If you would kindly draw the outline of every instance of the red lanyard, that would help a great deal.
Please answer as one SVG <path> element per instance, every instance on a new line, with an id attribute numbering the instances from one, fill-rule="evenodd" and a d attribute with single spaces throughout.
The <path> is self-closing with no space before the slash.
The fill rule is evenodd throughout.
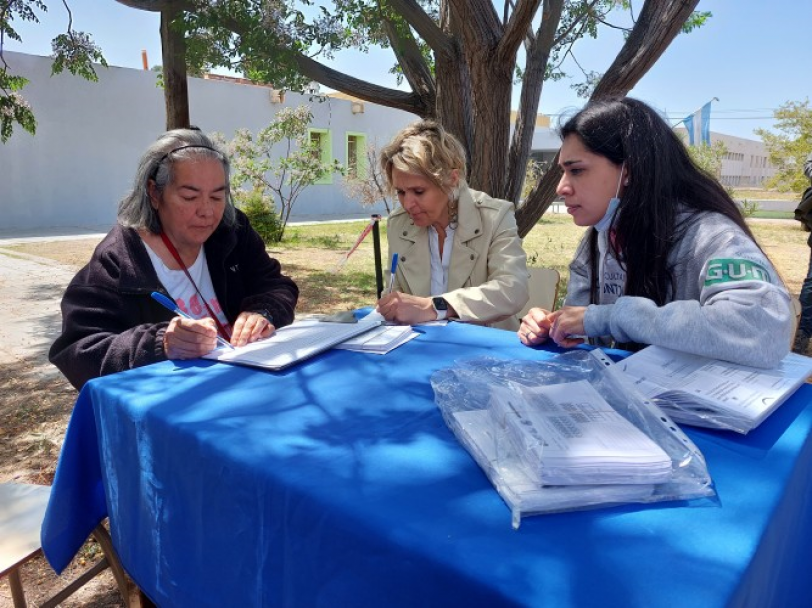
<path id="1" fill-rule="evenodd" d="M 160 236 L 169 251 L 177 262 L 181 267 L 200 298 L 205 306 L 210 316 L 214 321 L 218 329 L 218 333 L 229 342 L 232 336 L 221 323 L 209 305 L 192 278 L 185 264 L 181 258 L 178 251 L 167 236 L 165 232 L 161 232 Z"/>

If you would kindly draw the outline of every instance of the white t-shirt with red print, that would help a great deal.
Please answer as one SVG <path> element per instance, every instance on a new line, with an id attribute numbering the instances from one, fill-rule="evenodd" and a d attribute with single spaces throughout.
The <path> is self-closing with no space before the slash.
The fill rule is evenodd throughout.
<path id="1" fill-rule="evenodd" d="M 202 319 L 210 316 L 208 310 L 183 270 L 173 270 L 168 268 L 161 259 L 148 245 L 144 243 L 158 278 L 161 283 L 178 306 L 183 312 L 196 319 Z M 231 334 L 232 330 L 220 306 L 214 290 L 206 260 L 205 250 L 201 247 L 199 255 L 192 266 L 188 267 L 188 271 L 201 293 L 223 327 Z"/>

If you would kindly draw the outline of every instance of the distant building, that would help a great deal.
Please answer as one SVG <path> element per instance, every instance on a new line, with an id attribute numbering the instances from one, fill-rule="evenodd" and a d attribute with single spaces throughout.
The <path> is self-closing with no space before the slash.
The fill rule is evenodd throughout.
<path id="1" fill-rule="evenodd" d="M 763 142 L 715 132 L 711 132 L 711 144 L 720 141 L 725 144 L 727 151 L 722 160 L 721 175 L 719 180 L 722 185 L 730 187 L 747 187 L 760 188 L 764 187 L 764 182 L 775 174 L 776 170 L 769 162 L 768 152 Z M 560 141 L 554 129 L 550 128 L 550 119 L 539 114 L 533 139 L 531 159 L 542 164 L 546 168 L 552 163 L 560 146 Z M 682 126 L 674 130 L 683 140 L 687 142 L 687 132 Z"/>
<path id="2" fill-rule="evenodd" d="M 776 170 L 769 162 L 767 149 L 763 142 L 719 133 L 711 131 L 711 145 L 718 141 L 724 143 L 727 149 L 727 154 L 723 157 L 720 180 L 722 185 L 730 187 L 750 187 L 759 188 L 764 187 L 764 182 L 775 174 Z M 685 140 L 687 136 L 686 130 L 682 127 L 678 127 L 674 131 Z"/>

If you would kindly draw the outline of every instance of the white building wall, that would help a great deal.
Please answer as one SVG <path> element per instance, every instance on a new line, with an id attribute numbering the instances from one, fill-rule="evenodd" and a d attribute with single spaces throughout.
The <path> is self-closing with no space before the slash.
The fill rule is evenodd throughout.
<path id="1" fill-rule="evenodd" d="M 23 91 L 36 116 L 38 125 L 35 137 L 16 126 L 10 141 L 0 147 L 0 230 L 64 227 L 109 227 L 115 223 L 117 203 L 130 189 L 140 155 L 165 129 L 164 92 L 156 86 L 156 73 L 125 68 L 97 66 L 99 81 L 95 83 L 67 74 L 50 77 L 51 59 L 12 52 L 3 53 L 13 73 L 22 75 L 30 81 Z M 369 144 L 383 145 L 401 128 L 418 117 L 409 113 L 365 103 L 363 113 L 352 114 L 350 101 L 330 98 L 324 102 L 288 92 L 283 103 L 272 103 L 269 88 L 214 80 L 189 78 L 190 121 L 207 132 L 219 131 L 229 139 L 239 127 L 255 132 L 268 124 L 283 106 L 309 105 L 314 116 L 312 127 L 331 130 L 333 157 L 346 164 L 346 132 L 365 133 Z M 371 213 L 385 213 L 384 208 L 367 208 L 347 198 L 340 187 L 342 177 L 336 174 L 332 184 L 309 186 L 295 204 L 291 220 L 366 217 Z"/>
<path id="2" fill-rule="evenodd" d="M 728 150 L 726 157 L 722 159 L 721 180 L 722 185 L 740 187 L 762 187 L 765 180 L 775 174 L 775 169 L 769 162 L 768 154 L 765 143 L 733 136 L 716 133 L 711 134 L 712 141 L 722 141 L 726 146 Z"/>
<path id="3" fill-rule="evenodd" d="M 734 187 L 750 187 L 762 188 L 765 180 L 775 174 L 775 169 L 769 162 L 768 154 L 765 144 L 761 141 L 747 139 L 715 132 L 710 132 L 711 144 L 720 141 L 724 143 L 728 151 L 722 161 L 720 182 L 725 186 Z M 683 126 L 674 129 L 682 139 L 687 142 L 687 133 Z"/>

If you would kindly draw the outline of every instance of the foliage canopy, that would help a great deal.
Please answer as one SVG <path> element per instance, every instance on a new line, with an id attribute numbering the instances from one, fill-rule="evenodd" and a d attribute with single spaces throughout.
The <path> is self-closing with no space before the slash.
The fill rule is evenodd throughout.
<path id="1" fill-rule="evenodd" d="M 804 161 L 812 151 L 812 110 L 808 98 L 803 101 L 788 101 L 775 111 L 774 116 L 777 121 L 775 125 L 777 133 L 757 128 L 756 133 L 762 138 L 768 150 L 770 163 L 777 168 L 776 174 L 767 182 L 767 186 L 783 192 L 792 191 L 800 194 L 811 184 L 803 172 Z"/>
<path id="2" fill-rule="evenodd" d="M 33 135 L 36 131 L 36 120 L 30 106 L 20 91 L 29 81 L 23 77 L 14 74 L 2 53 L 5 39 L 10 39 L 21 43 L 21 38 L 14 26 L 16 20 L 39 23 L 37 11 L 47 12 L 48 8 L 43 0 L 0 0 L 0 142 L 6 143 L 11 136 L 16 124 Z M 99 79 L 92 64 L 96 62 L 106 67 L 107 64 L 99 48 L 88 34 L 73 29 L 72 15 L 67 2 L 63 2 L 67 17 L 66 31 L 52 40 L 53 60 L 52 75 L 59 74 L 66 69 L 71 73 L 93 81 Z"/>

